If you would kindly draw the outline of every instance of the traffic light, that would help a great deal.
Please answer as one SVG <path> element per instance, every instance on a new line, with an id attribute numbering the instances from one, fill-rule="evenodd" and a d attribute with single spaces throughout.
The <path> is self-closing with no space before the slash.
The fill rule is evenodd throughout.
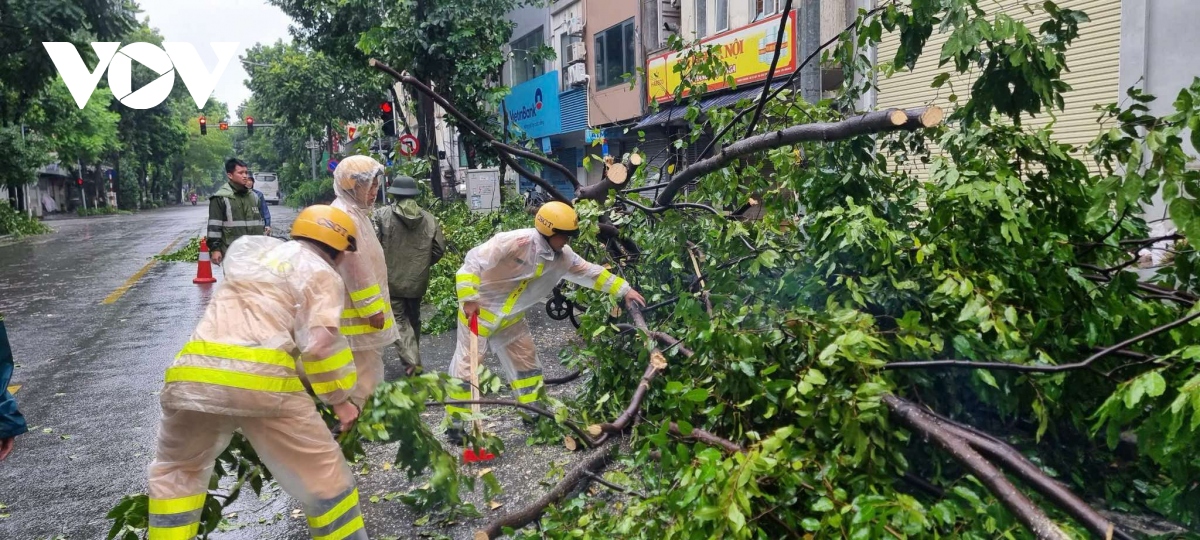
<path id="1" fill-rule="evenodd" d="M 207 122 L 205 116 L 199 116 L 200 135 L 207 135 Z"/>
<path id="2" fill-rule="evenodd" d="M 247 116 L 245 119 L 246 126 L 248 135 L 252 135 L 254 128 L 254 118 Z"/>
<path id="3" fill-rule="evenodd" d="M 380 104 L 380 117 L 383 123 L 383 135 L 390 137 L 396 137 L 395 121 L 393 111 L 393 107 L 391 103 L 387 101 Z"/>
<path id="4" fill-rule="evenodd" d="M 80 177 L 78 178 L 77 179 L 77 185 L 82 187 L 84 182 L 82 178 Z"/>
<path id="5" fill-rule="evenodd" d="M 219 130 L 224 131 L 228 130 L 229 126 L 228 122 L 223 120 L 219 123 Z"/>

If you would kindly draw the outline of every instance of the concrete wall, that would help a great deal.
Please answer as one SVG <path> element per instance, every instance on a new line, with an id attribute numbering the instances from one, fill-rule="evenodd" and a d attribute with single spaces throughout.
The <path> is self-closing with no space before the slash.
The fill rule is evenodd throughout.
<path id="1" fill-rule="evenodd" d="M 551 7 L 551 24 L 547 35 L 550 44 L 555 50 L 556 58 L 552 63 L 551 70 L 560 70 L 560 90 L 564 91 L 570 88 L 566 83 L 566 71 L 563 67 L 563 59 L 569 57 L 569 51 L 563 50 L 562 45 L 562 36 L 569 33 L 569 21 L 575 18 L 584 19 L 584 2 L 580 0 L 563 0 L 554 3 Z"/>
<path id="2" fill-rule="evenodd" d="M 624 84 L 598 91 L 596 87 L 596 66 L 595 35 L 631 18 L 635 18 L 635 27 L 639 27 L 639 12 L 640 6 L 638 0 L 593 0 L 585 2 L 585 34 L 584 39 L 588 49 L 587 67 L 590 78 L 589 123 L 594 126 L 605 125 L 640 117 L 643 111 L 644 80 L 637 74 L 637 82 L 631 90 L 629 84 Z M 645 59 L 643 47 L 639 43 L 636 48 L 639 58 L 635 65 L 644 67 Z"/>
<path id="3" fill-rule="evenodd" d="M 1151 114 L 1162 115 L 1170 113 L 1173 109 L 1172 103 L 1180 90 L 1190 85 L 1193 79 L 1200 75 L 1200 33 L 1196 32 L 1196 23 L 1200 21 L 1200 3 L 1195 0 L 1122 0 L 1122 20 L 1120 54 L 1120 85 L 1122 99 L 1127 88 L 1136 86 L 1157 97 L 1156 101 L 1150 104 Z M 1146 220 L 1156 220 L 1166 216 L 1166 207 L 1157 196 L 1154 204 L 1147 208 Z M 1184 132 L 1184 150 L 1194 157 L 1200 158 L 1200 152 L 1190 144 L 1188 133 Z M 1200 168 L 1200 162 L 1193 162 L 1192 168 Z"/>

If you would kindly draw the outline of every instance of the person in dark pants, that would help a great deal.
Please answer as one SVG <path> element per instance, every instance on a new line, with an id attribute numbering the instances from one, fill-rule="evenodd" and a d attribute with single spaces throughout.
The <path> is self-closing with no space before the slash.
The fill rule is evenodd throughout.
<path id="1" fill-rule="evenodd" d="M 414 199 L 419 193 L 415 180 L 408 177 L 399 177 L 387 191 L 393 203 L 374 211 L 373 222 L 384 250 L 392 308 L 400 335 L 396 343 L 401 361 L 406 365 L 406 373 L 412 375 L 421 364 L 419 350 L 420 324 L 420 307 L 429 283 L 431 269 L 441 258 L 445 250 L 445 240 L 441 225 L 434 216 L 420 207 Z"/>
<path id="2" fill-rule="evenodd" d="M 248 187 L 253 191 L 258 198 L 259 202 L 260 211 L 265 225 L 264 230 L 264 235 L 270 236 L 271 232 L 271 217 L 268 204 L 265 200 L 265 195 L 260 191 L 254 188 L 255 180 L 250 174 Z"/>
<path id="3" fill-rule="evenodd" d="M 27 432 L 26 421 L 18 409 L 15 397 L 7 390 L 14 368 L 14 359 L 8 338 L 3 315 L 0 313 L 0 461 L 4 460 L 12 452 L 16 437 Z"/>

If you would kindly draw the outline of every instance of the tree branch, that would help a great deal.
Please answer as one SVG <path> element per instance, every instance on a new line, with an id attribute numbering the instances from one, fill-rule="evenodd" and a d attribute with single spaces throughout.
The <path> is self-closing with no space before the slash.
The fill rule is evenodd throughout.
<path id="1" fill-rule="evenodd" d="M 536 501 L 524 508 L 504 515 L 492 521 L 484 528 L 475 532 L 474 540 L 490 540 L 500 537 L 505 526 L 518 529 L 536 521 L 549 506 L 560 501 L 568 495 L 578 483 L 588 478 L 588 474 L 601 469 L 608 464 L 612 457 L 612 452 L 618 446 L 612 443 L 620 439 L 612 438 L 602 445 L 594 449 L 574 468 L 568 472 L 560 483 Z"/>
<path id="2" fill-rule="evenodd" d="M 857 19 L 841 32 L 828 40 L 810 54 L 799 64 L 794 72 L 776 89 L 765 100 L 773 100 L 784 89 L 789 87 L 808 64 L 818 57 L 821 51 L 840 40 L 842 34 L 855 29 L 858 25 Z M 719 131 L 698 155 L 703 156 L 707 155 L 732 128 L 737 122 L 754 109 L 749 107 L 739 112 L 728 124 Z M 892 1 L 882 4 L 864 14 L 862 18 L 864 20 L 893 5 L 896 1 Z"/>
<path id="3" fill-rule="evenodd" d="M 978 362 L 959 360 L 948 360 L 901 362 L 893 362 L 887 364 L 882 368 L 886 370 L 909 369 L 948 368 L 983 369 L 1006 371 L 1014 371 L 1032 373 L 1055 373 L 1085 368 L 1100 359 L 1118 352 L 1128 346 L 1163 333 L 1188 323 L 1200 317 L 1200 312 L 1197 312 L 1106 348 L 1079 362 L 1052 366 L 1019 364 L 999 362 Z"/>
<path id="4" fill-rule="evenodd" d="M 1096 536 L 1102 538 L 1118 538 L 1124 540 L 1134 540 L 1132 536 L 1122 531 L 1115 530 L 1114 524 L 1064 486 L 1048 476 L 1039 468 L 1009 445 L 997 443 L 985 438 L 977 437 L 968 431 L 964 431 L 951 427 L 973 447 L 999 463 L 1006 469 L 1081 523 Z"/>
<path id="5" fill-rule="evenodd" d="M 829 141 L 846 139 L 865 134 L 886 132 L 903 129 L 909 130 L 914 129 L 909 121 L 910 114 L 915 113 L 920 117 L 927 109 L 916 109 L 907 112 L 898 108 L 872 112 L 837 122 L 823 122 L 799 125 L 741 140 L 726 147 L 717 155 L 697 162 L 680 171 L 665 187 L 656 200 L 658 206 L 665 207 L 671 204 L 680 188 L 697 178 L 725 167 L 730 163 L 747 155 L 805 141 Z M 925 116 L 932 120 L 935 116 L 940 121 L 941 114 Z"/>
<path id="6" fill-rule="evenodd" d="M 369 65 L 391 76 L 395 79 L 414 88 L 432 99 L 465 127 L 486 140 L 496 148 L 502 161 L 543 188 L 555 199 L 570 204 L 570 200 L 564 196 L 548 182 L 524 168 L 517 165 L 511 157 L 505 153 L 522 153 L 530 159 L 549 167 L 563 167 L 553 161 L 538 155 L 514 148 L 499 141 L 489 132 L 467 117 L 451 104 L 443 97 L 421 81 L 410 75 L 401 73 L 376 59 L 370 58 Z M 578 187 L 578 181 L 574 174 L 564 168 L 563 169 L 574 185 Z"/>
<path id="7" fill-rule="evenodd" d="M 536 161 L 560 172 L 570 180 L 576 189 L 581 189 L 574 172 L 571 171 L 560 163 L 553 160 L 548 160 L 540 155 L 515 146 L 503 143 L 499 141 L 491 141 L 492 146 L 499 151 L 504 151 L 517 156 Z"/>
<path id="8" fill-rule="evenodd" d="M 626 494 L 635 496 L 642 499 L 646 499 L 649 497 L 642 493 L 618 485 L 607 481 L 601 476 L 590 471 L 584 471 L 585 475 L 594 481 L 615 491 Z"/>
<path id="9" fill-rule="evenodd" d="M 669 426 L 669 432 L 674 435 L 682 438 L 695 440 L 711 446 L 723 449 L 727 454 L 741 453 L 745 452 L 745 448 L 736 443 L 718 436 L 705 430 L 697 429 L 693 429 L 690 435 L 683 434 L 676 422 L 671 422 Z"/>
<path id="10" fill-rule="evenodd" d="M 446 402 L 432 401 L 426 403 L 427 406 L 443 406 L 449 403 L 469 405 L 474 404 L 512 407 L 520 409 L 557 421 L 554 414 L 546 410 L 536 406 L 509 400 L 478 399 L 480 400 L 454 400 Z M 596 447 L 599 443 L 586 434 L 580 427 L 569 421 L 566 421 L 562 423 L 580 438 L 587 447 Z"/>
<path id="11" fill-rule="evenodd" d="M 763 87 L 761 96 L 754 110 L 754 114 L 751 118 L 746 131 L 745 137 L 750 137 L 753 133 L 769 95 L 771 89 L 771 85 L 782 50 L 782 43 L 785 31 L 792 19 L 791 8 L 792 4 L 792 0 L 785 0 L 785 4 L 781 12 L 783 15 L 780 20 L 772 60 Z"/>
<path id="12" fill-rule="evenodd" d="M 1043 512 L 1038 508 L 1006 478 L 1002 472 L 985 459 L 961 438 L 953 434 L 924 413 L 915 404 L 889 394 L 883 396 L 882 400 L 894 417 L 915 432 L 933 440 L 985 485 L 994 496 L 1023 524 L 1039 538 L 1068 540 L 1068 536 Z"/>

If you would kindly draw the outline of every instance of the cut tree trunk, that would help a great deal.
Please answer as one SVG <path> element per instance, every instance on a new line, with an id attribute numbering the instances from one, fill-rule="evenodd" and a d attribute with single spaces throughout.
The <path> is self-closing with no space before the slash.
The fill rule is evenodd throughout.
<path id="1" fill-rule="evenodd" d="M 664 188 L 655 202 L 660 207 L 669 206 L 681 188 L 702 176 L 721 169 L 745 156 L 800 142 L 842 140 L 865 134 L 880 133 L 897 130 L 912 130 L 936 126 L 942 119 L 942 112 L 936 107 L 909 110 L 889 109 L 872 112 L 837 122 L 823 122 L 799 125 L 747 138 L 726 146 L 718 155 L 696 162 L 678 173 Z"/>

